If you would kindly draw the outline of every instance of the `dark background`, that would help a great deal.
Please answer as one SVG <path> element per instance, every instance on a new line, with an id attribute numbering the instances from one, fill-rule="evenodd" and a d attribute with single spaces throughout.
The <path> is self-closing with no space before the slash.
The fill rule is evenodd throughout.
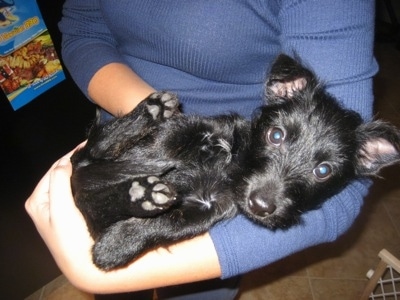
<path id="1" fill-rule="evenodd" d="M 85 138 L 86 131 L 94 115 L 95 108 L 78 89 L 68 74 L 67 79 L 49 90 L 30 103 L 16 111 L 12 109 L 5 95 L 0 90 L 0 229 L 0 286 L 2 299 L 22 299 L 61 274 L 24 209 L 24 202 L 42 176 L 55 160 L 72 149 Z M 61 12 L 63 1 L 59 0 L 45 1 L 37 1 L 59 55 L 61 38 L 58 29 L 57 24 L 61 17 Z"/>

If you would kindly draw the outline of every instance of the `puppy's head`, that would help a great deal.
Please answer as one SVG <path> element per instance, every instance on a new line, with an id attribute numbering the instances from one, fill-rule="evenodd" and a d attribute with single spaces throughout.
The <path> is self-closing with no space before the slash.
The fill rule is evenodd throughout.
<path id="1" fill-rule="evenodd" d="M 326 199 L 339 191 L 351 180 L 360 176 L 375 175 L 383 167 L 400 161 L 400 132 L 389 124 L 378 121 L 363 123 L 361 118 L 356 112 L 343 108 L 324 88 L 313 73 L 288 56 L 280 55 L 271 69 L 271 73 L 266 85 L 267 105 L 261 108 L 252 125 L 251 151 L 245 161 L 247 172 L 244 176 L 244 186 L 238 187 L 245 196 L 240 205 L 245 214 L 256 221 L 270 228 L 285 228 L 299 222 L 301 213 L 316 208 Z"/>

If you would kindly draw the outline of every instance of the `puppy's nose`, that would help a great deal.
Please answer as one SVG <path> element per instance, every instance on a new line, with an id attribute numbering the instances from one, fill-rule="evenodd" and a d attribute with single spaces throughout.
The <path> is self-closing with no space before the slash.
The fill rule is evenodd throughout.
<path id="1" fill-rule="evenodd" d="M 252 191 L 249 197 L 249 207 L 251 211 L 255 214 L 259 216 L 267 216 L 273 214 L 277 208 L 273 201 L 273 200 L 268 199 L 265 197 L 263 197 L 262 193 L 258 191 Z"/>

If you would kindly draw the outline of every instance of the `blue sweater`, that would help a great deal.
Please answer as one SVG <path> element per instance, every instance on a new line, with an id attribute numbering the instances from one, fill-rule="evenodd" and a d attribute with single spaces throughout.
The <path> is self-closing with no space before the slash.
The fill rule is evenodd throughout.
<path id="1" fill-rule="evenodd" d="M 59 25 L 63 36 L 62 58 L 75 81 L 86 95 L 89 81 L 98 69 L 111 62 L 126 63 L 141 77 L 156 89 L 174 91 L 179 95 L 185 113 L 196 113 L 210 115 L 235 111 L 247 117 L 262 103 L 264 82 L 272 60 L 281 52 L 298 55 L 326 84 L 330 92 L 343 102 L 346 107 L 356 110 L 367 120 L 371 117 L 373 104 L 372 77 L 378 69 L 373 56 L 374 18 L 374 0 L 281 0 L 218 0 L 189 1 L 185 0 L 122 0 L 116 1 L 94 0 L 66 0 L 62 19 Z M 358 181 L 351 184 L 342 192 L 325 203 L 322 208 L 305 214 L 302 223 L 288 230 L 273 232 L 254 224 L 241 216 L 219 223 L 211 229 L 210 233 L 217 251 L 222 270 L 222 277 L 226 278 L 261 267 L 310 246 L 334 240 L 349 228 L 357 216 L 369 186 L 369 181 Z"/>

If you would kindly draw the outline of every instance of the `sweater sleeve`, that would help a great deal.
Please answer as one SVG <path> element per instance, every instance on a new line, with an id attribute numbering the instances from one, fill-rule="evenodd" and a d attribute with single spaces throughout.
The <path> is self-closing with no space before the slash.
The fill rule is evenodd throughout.
<path id="1" fill-rule="evenodd" d="M 98 0 L 66 0 L 63 7 L 63 16 L 59 24 L 59 28 L 62 34 L 62 58 L 72 77 L 82 91 L 88 97 L 87 89 L 89 82 L 95 73 L 102 67 L 111 62 L 123 62 L 117 48 L 117 44 L 103 19 L 99 6 Z"/>
<path id="2" fill-rule="evenodd" d="M 328 90 L 340 100 L 346 107 L 358 111 L 364 119 L 370 119 L 372 115 L 373 98 L 372 87 L 372 77 L 377 71 L 377 65 L 373 55 L 374 17 L 374 0 L 364 1 L 331 0 L 317 1 L 308 0 L 298 1 L 288 1 L 282 0 L 279 14 L 280 32 L 280 41 L 283 52 L 298 56 L 326 83 Z M 323 204 L 322 208 L 308 212 L 302 218 L 302 223 L 287 230 L 271 231 L 255 224 L 240 215 L 232 220 L 223 222 L 211 229 L 210 234 L 217 251 L 222 271 L 222 277 L 225 278 L 244 273 L 267 265 L 306 248 L 323 243 L 333 241 L 350 227 L 359 213 L 370 184 L 369 180 L 360 180 L 351 184 L 340 193 Z"/>

